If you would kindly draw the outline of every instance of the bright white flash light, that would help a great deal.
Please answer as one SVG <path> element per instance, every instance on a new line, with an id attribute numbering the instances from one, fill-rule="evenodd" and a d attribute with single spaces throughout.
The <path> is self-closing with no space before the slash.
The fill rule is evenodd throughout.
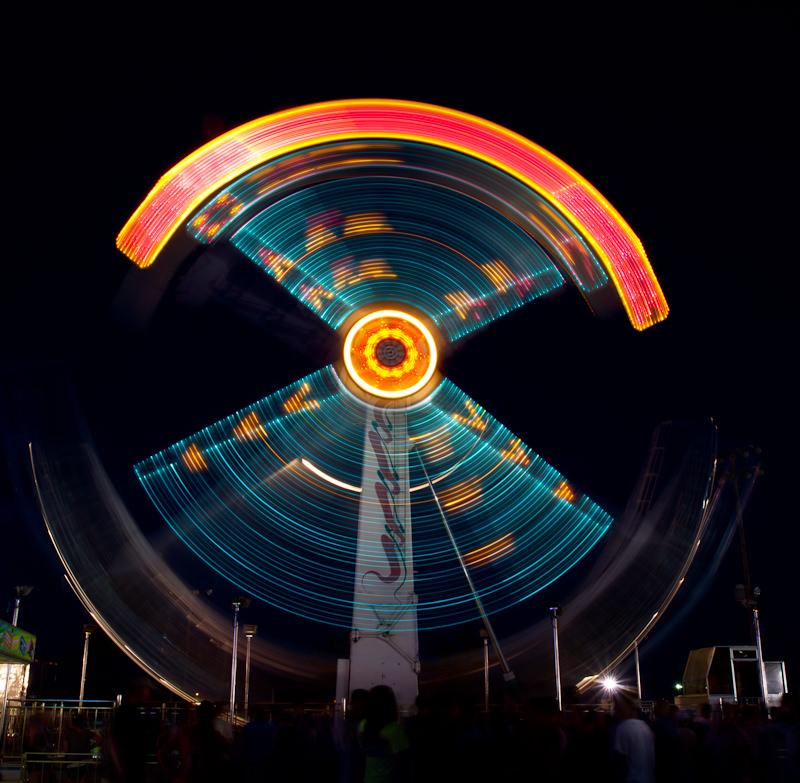
<path id="1" fill-rule="evenodd" d="M 619 685 L 618 681 L 614 678 L 609 676 L 602 679 L 601 684 L 604 689 L 610 692 L 615 691 Z"/>

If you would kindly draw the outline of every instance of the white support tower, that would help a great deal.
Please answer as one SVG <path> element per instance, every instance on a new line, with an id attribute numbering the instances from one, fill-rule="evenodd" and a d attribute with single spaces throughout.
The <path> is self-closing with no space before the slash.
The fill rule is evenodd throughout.
<path id="1" fill-rule="evenodd" d="M 378 684 L 389 685 L 395 693 L 401 713 L 406 714 L 414 704 L 418 693 L 419 658 L 409 492 L 408 443 L 405 406 L 401 402 L 398 407 L 367 407 L 361 501 L 359 510 L 353 617 L 349 665 L 340 664 L 337 698 L 347 698 L 357 688 L 369 689 Z"/>

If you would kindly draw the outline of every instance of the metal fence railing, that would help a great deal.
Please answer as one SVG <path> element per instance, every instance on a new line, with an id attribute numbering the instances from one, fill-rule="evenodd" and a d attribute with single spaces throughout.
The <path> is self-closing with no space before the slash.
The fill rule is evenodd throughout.
<path id="1" fill-rule="evenodd" d="M 108 724 L 116 706 L 114 701 L 93 702 L 85 701 L 80 707 L 77 701 L 37 702 L 25 702 L 9 700 L 6 712 L 5 729 L 0 737 L 0 756 L 4 764 L 21 760 L 25 753 L 47 754 L 68 752 L 66 745 L 68 732 L 76 715 L 81 714 L 81 721 L 87 728 L 91 737 L 100 737 Z"/>

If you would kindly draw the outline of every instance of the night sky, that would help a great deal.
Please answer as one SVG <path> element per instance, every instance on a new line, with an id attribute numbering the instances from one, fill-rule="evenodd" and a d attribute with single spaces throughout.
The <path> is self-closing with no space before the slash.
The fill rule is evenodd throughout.
<path id="1" fill-rule="evenodd" d="M 664 420 L 716 421 L 723 449 L 753 444 L 762 450 L 763 471 L 744 515 L 753 585 L 759 585 L 765 658 L 787 661 L 789 685 L 796 684 L 800 663 L 792 632 L 798 623 L 794 582 L 797 564 L 796 347 L 797 259 L 789 197 L 795 165 L 796 12 L 742 2 L 724 10 L 677 16 L 667 7 L 631 18 L 608 12 L 549 14 L 491 11 L 492 17 L 450 17 L 427 10 L 311 12 L 293 17 L 222 9 L 203 19 L 137 15 L 118 24 L 65 12 L 53 17 L 19 19 L 7 104 L 7 231 L 0 355 L 5 391 L 34 364 L 58 361 L 65 365 L 110 475 L 124 481 L 132 464 L 317 368 L 312 357 L 302 356 L 222 311 L 169 309 L 148 334 L 130 334 L 110 317 L 111 303 L 131 264 L 114 248 L 115 235 L 160 175 L 204 142 L 244 122 L 292 106 L 334 98 L 383 97 L 430 102 L 475 114 L 510 128 L 552 151 L 588 179 L 616 208 L 641 238 L 672 310 L 666 322 L 637 334 L 622 316 L 599 321 L 573 289 L 502 319 L 472 341 L 453 362 L 452 379 L 525 442 L 613 511 L 623 508 L 646 456 L 651 430 Z M 20 626 L 39 635 L 41 657 L 61 662 L 62 696 L 77 688 L 85 612 L 69 590 L 40 526 L 18 497 L 25 463 L 7 430 L 0 484 L 0 610 L 20 583 L 36 585 L 20 611 Z M 704 596 L 678 595 L 670 611 L 681 618 L 672 634 L 642 645 L 644 687 L 655 691 L 681 676 L 689 648 L 749 643 L 748 614 L 733 598 L 733 585 L 744 580 L 736 541 Z M 107 642 L 97 641 L 111 673 L 124 670 Z"/>

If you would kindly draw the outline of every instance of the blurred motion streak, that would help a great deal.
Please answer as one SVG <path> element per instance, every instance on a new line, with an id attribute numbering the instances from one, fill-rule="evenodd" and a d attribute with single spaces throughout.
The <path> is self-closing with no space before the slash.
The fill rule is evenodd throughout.
<path id="1" fill-rule="evenodd" d="M 497 560 L 511 553 L 514 548 L 514 543 L 511 534 L 506 534 L 497 540 L 477 549 L 467 553 L 464 556 L 465 563 L 471 567 L 478 567 Z"/>

